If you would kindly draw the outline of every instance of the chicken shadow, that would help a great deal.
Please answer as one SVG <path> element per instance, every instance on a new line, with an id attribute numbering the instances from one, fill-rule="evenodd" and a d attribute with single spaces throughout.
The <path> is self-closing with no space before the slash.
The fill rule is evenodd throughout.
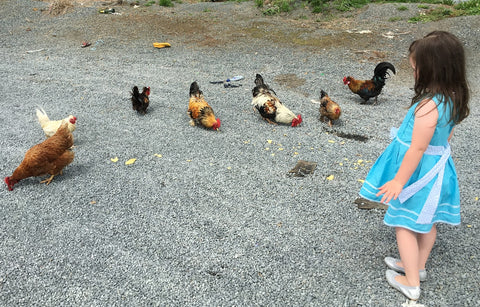
<path id="1" fill-rule="evenodd" d="M 357 134 L 339 131 L 335 129 L 330 129 L 323 127 L 322 126 L 322 130 L 330 134 L 333 134 L 341 138 L 353 140 L 361 142 L 366 142 L 368 141 L 370 137 L 368 136 Z"/>

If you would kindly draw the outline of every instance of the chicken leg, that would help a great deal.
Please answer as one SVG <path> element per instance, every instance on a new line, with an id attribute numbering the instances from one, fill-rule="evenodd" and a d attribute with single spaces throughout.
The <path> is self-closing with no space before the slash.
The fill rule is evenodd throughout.
<path id="1" fill-rule="evenodd" d="M 40 183 L 45 183 L 46 185 L 51 184 L 49 183 L 53 180 L 54 176 L 55 175 L 51 175 L 50 177 L 46 179 L 41 181 Z"/>

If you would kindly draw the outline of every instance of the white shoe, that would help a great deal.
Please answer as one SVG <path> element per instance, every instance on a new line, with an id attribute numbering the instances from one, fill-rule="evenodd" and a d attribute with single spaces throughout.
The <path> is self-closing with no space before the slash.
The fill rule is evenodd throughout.
<path id="1" fill-rule="evenodd" d="M 397 262 L 400 262 L 401 260 L 396 258 L 390 257 L 385 257 L 384 261 L 389 268 L 399 273 L 401 273 L 405 274 L 405 272 L 404 268 L 397 265 Z M 426 281 L 427 277 L 427 273 L 425 269 L 421 270 L 419 270 L 419 280 L 422 281 Z"/>
<path id="2" fill-rule="evenodd" d="M 411 300 L 417 300 L 420 296 L 420 287 L 418 286 L 414 287 L 408 286 L 406 286 L 396 281 L 395 277 L 400 275 L 400 274 L 392 270 L 386 270 L 386 278 L 388 283 L 394 288 Z"/>

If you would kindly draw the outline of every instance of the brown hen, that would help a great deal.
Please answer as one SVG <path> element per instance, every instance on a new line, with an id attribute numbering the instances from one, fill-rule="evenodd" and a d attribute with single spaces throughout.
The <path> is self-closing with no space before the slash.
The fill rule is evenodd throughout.
<path id="1" fill-rule="evenodd" d="M 40 176 L 50 174 L 51 176 L 47 179 L 40 182 L 49 184 L 55 176 L 62 173 L 63 168 L 72 162 L 74 158 L 74 152 L 69 149 L 73 146 L 73 136 L 68 128 L 68 124 L 65 120 L 60 126 L 54 135 L 42 142 L 32 147 L 27 151 L 23 160 L 15 170 L 11 176 L 5 178 L 5 182 L 9 190 L 13 191 L 13 186 L 21 180 L 29 177 Z"/>

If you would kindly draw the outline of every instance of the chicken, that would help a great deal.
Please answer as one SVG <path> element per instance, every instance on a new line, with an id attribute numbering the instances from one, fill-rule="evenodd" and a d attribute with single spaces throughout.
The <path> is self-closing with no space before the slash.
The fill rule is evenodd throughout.
<path id="1" fill-rule="evenodd" d="M 384 86 L 388 74 L 389 76 L 388 70 L 390 70 L 395 74 L 396 72 L 394 67 L 391 63 L 387 62 L 381 62 L 376 66 L 374 71 L 374 75 L 371 80 L 357 80 L 350 76 L 344 77 L 343 81 L 345 85 L 348 85 L 349 89 L 354 93 L 359 95 L 365 101 L 362 103 L 366 103 L 369 99 L 374 97 L 375 99 L 374 105 L 377 104 L 377 97 L 381 92 Z"/>
<path id="2" fill-rule="evenodd" d="M 21 180 L 29 177 L 46 175 L 48 174 L 52 175 L 47 179 L 40 182 L 49 184 L 55 176 L 62 173 L 63 168 L 72 162 L 74 158 L 74 152 L 69 149 L 73 146 L 73 136 L 68 127 L 68 123 L 64 121 L 55 134 L 41 143 L 32 147 L 27 151 L 23 160 L 15 170 L 11 176 L 5 178 L 4 180 L 9 190 L 12 191 L 15 184 Z"/>
<path id="3" fill-rule="evenodd" d="M 140 93 L 138 87 L 134 86 L 131 93 L 131 98 L 133 110 L 135 110 L 139 113 L 145 115 L 149 104 L 150 87 L 143 87 L 142 93 Z"/>
<path id="4" fill-rule="evenodd" d="M 255 85 L 252 91 L 253 97 L 252 104 L 259 112 L 263 119 L 272 124 L 291 124 L 292 127 L 296 127 L 302 122 L 302 118 L 300 114 L 296 115 L 285 106 L 276 96 L 275 91 L 265 84 L 261 74 L 256 74 Z"/>
<path id="5" fill-rule="evenodd" d="M 197 82 L 193 82 L 190 87 L 190 96 L 188 110 L 188 114 L 191 119 L 190 124 L 191 126 L 200 125 L 204 127 L 204 128 L 218 130 L 221 124 L 221 120 L 215 117 L 214 112 L 212 108 L 206 101 L 203 94 L 198 85 Z"/>
<path id="6" fill-rule="evenodd" d="M 332 121 L 335 120 L 339 119 L 339 118 L 341 114 L 341 109 L 337 103 L 331 99 L 325 91 L 321 90 L 320 102 L 320 106 L 319 110 L 321 115 L 320 119 L 324 122 L 325 116 L 328 120 L 329 126 L 332 127 Z"/>
<path id="7" fill-rule="evenodd" d="M 45 111 L 41 108 L 40 109 L 36 109 L 36 112 L 37 118 L 43 130 L 45 135 L 47 138 L 53 136 L 56 132 L 59 127 L 62 123 L 62 121 L 67 121 L 68 123 L 68 128 L 70 132 L 73 132 L 76 128 L 76 123 L 77 119 L 74 115 L 70 115 L 62 120 L 56 120 L 54 121 L 50 120 Z"/>

